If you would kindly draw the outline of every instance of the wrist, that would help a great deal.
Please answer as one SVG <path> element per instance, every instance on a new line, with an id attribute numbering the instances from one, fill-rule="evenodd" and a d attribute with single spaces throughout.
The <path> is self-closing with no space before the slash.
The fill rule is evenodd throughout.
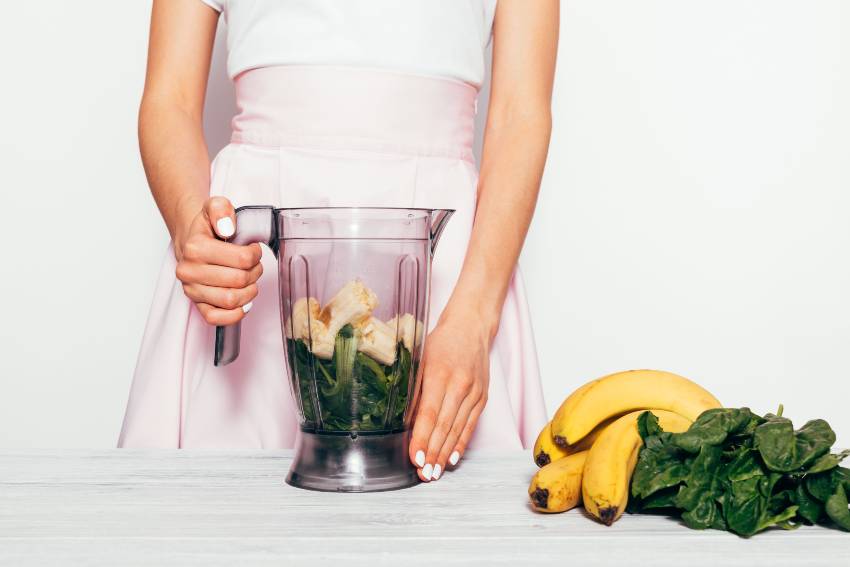
<path id="1" fill-rule="evenodd" d="M 203 207 L 203 201 L 187 197 L 179 201 L 174 208 L 174 214 L 169 225 L 169 230 L 174 247 L 178 257 L 182 252 L 182 248 L 191 231 L 191 228 L 193 223 Z"/>
<path id="2" fill-rule="evenodd" d="M 501 309 L 481 301 L 467 300 L 453 297 L 443 311 L 438 321 L 439 325 L 457 326 L 464 329 L 468 332 L 477 331 L 488 344 L 492 343 L 498 331 L 501 317 Z"/>

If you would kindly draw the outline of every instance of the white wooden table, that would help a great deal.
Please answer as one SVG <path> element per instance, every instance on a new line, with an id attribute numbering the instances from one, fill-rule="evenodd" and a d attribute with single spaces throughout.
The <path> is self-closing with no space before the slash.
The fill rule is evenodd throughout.
<path id="1" fill-rule="evenodd" d="M 594 522 L 578 510 L 558 515 L 533 514 L 526 501 L 527 482 L 535 469 L 528 453 L 470 453 L 457 471 L 445 475 L 439 482 L 396 492 L 365 494 L 331 494 L 297 490 L 282 482 L 291 460 L 289 452 L 106 451 L 81 452 L 0 452 L 0 565 L 338 565 L 343 567 L 365 565 L 542 565 L 554 562 L 559 565 L 708 565 L 831 566 L 850 565 L 850 534 L 823 528 L 802 528 L 793 532 L 773 531 L 745 540 L 726 533 L 691 531 L 671 519 L 627 515 L 610 529 Z"/>

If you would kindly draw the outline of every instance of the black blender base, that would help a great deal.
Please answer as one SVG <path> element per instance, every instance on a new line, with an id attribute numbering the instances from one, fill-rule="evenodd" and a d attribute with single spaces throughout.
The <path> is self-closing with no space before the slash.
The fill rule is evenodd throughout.
<path id="1" fill-rule="evenodd" d="M 298 436 L 294 459 L 285 482 L 295 487 L 313 490 L 335 492 L 369 492 L 393 490 L 414 486 L 420 482 L 416 470 L 410 462 L 408 455 L 409 432 L 382 434 L 327 434 L 301 431 Z"/>

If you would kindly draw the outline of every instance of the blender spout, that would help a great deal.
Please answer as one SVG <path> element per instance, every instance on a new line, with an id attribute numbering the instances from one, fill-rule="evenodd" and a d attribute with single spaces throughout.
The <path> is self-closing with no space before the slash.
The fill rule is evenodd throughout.
<path id="1" fill-rule="evenodd" d="M 433 209 L 431 212 L 431 218 L 430 241 L 431 245 L 430 250 L 432 256 L 434 255 L 439 239 L 449 220 L 456 210 L 450 209 Z"/>

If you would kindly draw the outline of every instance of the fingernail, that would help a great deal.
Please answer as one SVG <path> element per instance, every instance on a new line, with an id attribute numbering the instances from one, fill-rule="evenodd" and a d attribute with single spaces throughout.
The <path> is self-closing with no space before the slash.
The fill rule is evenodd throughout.
<path id="1" fill-rule="evenodd" d="M 422 469 L 422 474 L 426 481 L 431 480 L 432 475 L 432 471 L 433 469 L 431 464 L 426 464 Z"/>
<path id="2" fill-rule="evenodd" d="M 415 458 L 415 462 L 418 467 L 421 468 L 424 466 L 425 462 L 425 456 L 424 451 L 420 450 L 416 452 Z"/>
<path id="3" fill-rule="evenodd" d="M 435 464 L 433 470 L 433 478 L 434 480 L 438 480 L 441 474 L 442 470 L 440 464 Z"/>
<path id="4" fill-rule="evenodd" d="M 454 451 L 450 456 L 449 458 L 449 462 L 452 466 L 456 465 L 459 461 L 460 457 L 460 455 L 458 451 Z"/>
<path id="5" fill-rule="evenodd" d="M 252 302 L 248 302 L 247 304 L 243 305 L 242 310 L 243 308 L 243 312 L 247 314 L 251 309 L 253 304 Z"/>
<path id="6" fill-rule="evenodd" d="M 233 221 L 230 217 L 223 217 L 216 222 L 217 231 L 219 235 L 224 238 L 232 237 L 235 232 L 235 229 Z"/>

